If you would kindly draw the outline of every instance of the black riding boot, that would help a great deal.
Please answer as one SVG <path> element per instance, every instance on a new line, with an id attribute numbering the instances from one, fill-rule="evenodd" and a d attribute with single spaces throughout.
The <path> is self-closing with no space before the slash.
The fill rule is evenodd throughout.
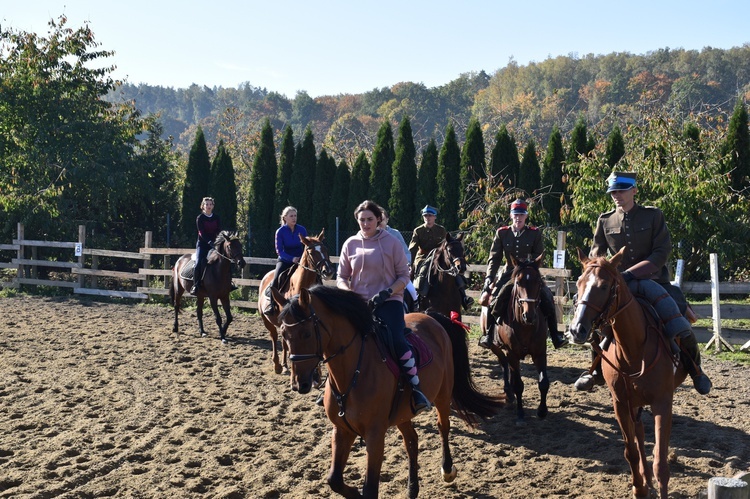
<path id="1" fill-rule="evenodd" d="M 694 387 L 699 394 L 704 395 L 708 394 L 712 387 L 712 383 L 706 374 L 702 370 L 700 366 L 701 361 L 700 354 L 696 338 L 692 333 L 681 338 L 681 343 L 682 351 L 680 357 L 687 372 L 693 380 Z"/>
<path id="2" fill-rule="evenodd" d="M 464 279 L 462 275 L 458 274 L 456 277 L 456 283 L 462 298 L 462 305 L 465 310 L 469 310 L 469 309 L 474 302 L 474 299 L 466 294 L 466 284 Z"/>
<path id="3" fill-rule="evenodd" d="M 424 394 L 421 390 L 419 378 L 417 375 L 417 370 L 414 359 L 411 352 L 409 350 L 400 360 L 401 364 L 400 368 L 404 376 L 412 384 L 412 409 L 415 415 L 425 411 L 431 409 L 431 404 Z"/>
<path id="4" fill-rule="evenodd" d="M 203 265 L 200 263 L 196 263 L 194 270 L 194 276 L 193 281 L 194 283 L 189 293 L 196 296 L 202 284 L 203 270 Z"/>
<path id="5" fill-rule="evenodd" d="M 494 333 L 497 326 L 493 323 L 494 324 L 488 324 L 486 334 L 482 335 L 478 343 L 479 345 L 485 348 L 490 348 L 494 341 Z M 488 319 L 492 318 L 490 316 Z"/>
<path id="6" fill-rule="evenodd" d="M 549 334 L 555 349 L 561 348 L 565 346 L 570 342 L 559 332 L 555 308 L 551 290 L 547 287 L 545 285 L 541 293 L 541 311 L 545 316 L 548 324 Z"/>

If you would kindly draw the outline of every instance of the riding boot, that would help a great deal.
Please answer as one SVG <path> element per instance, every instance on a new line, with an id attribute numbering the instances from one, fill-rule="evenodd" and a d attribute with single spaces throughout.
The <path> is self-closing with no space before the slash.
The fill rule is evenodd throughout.
<path id="1" fill-rule="evenodd" d="M 456 277 L 456 285 L 457 285 L 462 298 L 462 305 L 465 310 L 469 310 L 471 306 L 474 302 L 474 299 L 466 294 L 466 284 L 465 280 L 462 275 L 458 274 Z"/>
<path id="2" fill-rule="evenodd" d="M 498 325 L 509 322 L 507 315 L 513 287 L 509 280 L 500 290 L 490 312 L 495 319 Z"/>
<path id="3" fill-rule="evenodd" d="M 601 373 L 601 360 L 596 353 L 592 352 L 592 365 L 589 371 L 584 371 L 574 385 L 577 391 L 591 391 L 595 385 L 601 386 L 605 384 L 604 378 Z"/>
<path id="4" fill-rule="evenodd" d="M 704 395 L 708 394 L 712 387 L 712 383 L 706 374 L 702 370 L 700 366 L 701 361 L 700 354 L 696 338 L 692 333 L 681 338 L 682 351 L 680 355 L 683 364 L 687 372 L 693 380 L 694 387 L 699 394 Z"/>
<path id="5" fill-rule="evenodd" d="M 478 343 L 480 347 L 481 346 L 485 348 L 490 348 L 494 341 L 494 333 L 497 326 L 494 324 L 488 324 L 486 334 L 482 335 Z"/>
<path id="6" fill-rule="evenodd" d="M 415 415 L 425 411 L 431 409 L 431 404 L 422 391 L 420 385 L 420 381 L 417 372 L 415 361 L 410 350 L 400 357 L 400 359 L 402 372 L 412 386 L 412 409 Z"/>
<path id="7" fill-rule="evenodd" d="M 196 264 L 194 270 L 194 276 L 193 280 L 194 284 L 190 290 L 190 294 L 197 295 L 202 283 L 203 266 L 200 262 Z"/>
<path id="8" fill-rule="evenodd" d="M 544 286 L 541 293 L 541 298 L 540 307 L 547 320 L 549 334 L 555 349 L 561 348 L 565 346 L 570 342 L 559 332 L 554 303 L 551 291 L 548 287 Z"/>
<path id="9" fill-rule="evenodd" d="M 268 301 L 262 312 L 266 315 L 273 315 L 276 311 L 276 304 L 272 296 L 271 290 L 271 286 L 268 286 L 265 291 L 265 296 L 267 297 Z"/>

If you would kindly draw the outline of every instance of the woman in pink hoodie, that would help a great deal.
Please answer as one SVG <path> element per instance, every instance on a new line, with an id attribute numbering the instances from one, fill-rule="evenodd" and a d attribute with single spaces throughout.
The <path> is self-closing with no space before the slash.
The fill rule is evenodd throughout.
<path id="1" fill-rule="evenodd" d="M 429 409 L 432 406 L 420 389 L 415 362 L 411 351 L 404 337 L 405 325 L 403 303 L 403 292 L 409 281 L 409 271 L 407 259 L 399 241 L 386 231 L 379 228 L 382 217 L 382 208 L 374 202 L 369 200 L 361 203 L 355 210 L 354 215 L 360 227 L 360 231 L 345 241 L 340 254 L 337 287 L 355 292 L 370 303 L 375 317 L 387 325 L 393 347 L 402 371 L 413 387 L 412 397 L 416 414 Z"/>

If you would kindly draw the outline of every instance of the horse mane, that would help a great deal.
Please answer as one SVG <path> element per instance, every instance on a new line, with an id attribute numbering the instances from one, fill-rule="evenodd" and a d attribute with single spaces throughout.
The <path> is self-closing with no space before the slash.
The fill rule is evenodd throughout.
<path id="1" fill-rule="evenodd" d="M 373 328 L 372 313 L 366 301 L 357 294 L 351 291 L 324 285 L 316 285 L 309 289 L 310 293 L 321 301 L 329 308 L 342 315 L 353 325 L 355 329 L 363 333 L 369 333 Z M 280 320 L 290 313 L 296 321 L 303 321 L 306 317 L 299 302 L 299 295 L 295 295 L 282 310 L 279 315 Z"/>
<path id="2" fill-rule="evenodd" d="M 216 246 L 222 244 L 226 241 L 231 241 L 238 238 L 238 232 L 236 231 L 222 230 L 216 238 L 214 244 Z"/>
<path id="3" fill-rule="evenodd" d="M 511 279 L 514 279 L 517 275 L 523 271 L 528 268 L 533 268 L 539 271 L 539 266 L 536 260 L 523 260 L 519 262 L 518 261 L 511 274 Z"/>

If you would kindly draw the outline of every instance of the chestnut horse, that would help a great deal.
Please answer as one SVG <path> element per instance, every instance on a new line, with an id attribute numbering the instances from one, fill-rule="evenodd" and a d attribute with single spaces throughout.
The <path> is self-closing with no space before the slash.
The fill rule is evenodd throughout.
<path id="1" fill-rule="evenodd" d="M 390 370 L 373 332 L 373 319 L 367 303 L 356 293 L 332 287 L 316 286 L 308 290 L 303 289 L 289 301 L 273 289 L 273 297 L 283 309 L 280 313 L 282 335 L 290 350 L 292 390 L 304 394 L 311 390 L 314 374 L 320 362 L 327 364 L 329 376 L 324 399 L 326 415 L 333 424 L 332 441 L 332 461 L 327 480 L 333 491 L 347 497 L 377 497 L 384 452 L 385 436 L 389 427 L 397 426 L 402 435 L 408 458 L 408 497 L 416 498 L 419 490 L 417 458 L 418 450 L 418 436 L 412 424 L 411 384 L 399 382 L 399 378 Z M 451 404 L 458 415 L 472 427 L 477 424 L 476 417 L 491 417 L 503 406 L 503 399 L 486 396 L 477 390 L 472 380 L 465 331 L 461 325 L 439 314 L 412 313 L 405 316 L 406 324 L 431 350 L 432 360 L 419 368 L 420 384 L 423 392 L 435 406 L 443 453 L 441 469 L 443 480 L 449 483 L 455 479 L 457 471 L 453 463 L 449 442 Z M 344 470 L 353 444 L 358 435 L 365 441 L 367 464 L 362 493 L 344 482 Z"/>
<path id="2" fill-rule="evenodd" d="M 635 497 L 647 497 L 653 489 L 652 477 L 656 476 L 660 497 L 667 498 L 669 476 L 668 451 L 672 422 L 673 393 L 686 377 L 685 369 L 673 359 L 668 343 L 658 323 L 633 295 L 617 269 L 626 248 L 624 247 L 610 259 L 602 257 L 589 259 L 579 248 L 578 256 L 585 268 L 577 283 L 578 303 L 569 330 L 576 344 L 584 344 L 593 330 L 600 329 L 606 334 L 611 330 L 610 342 L 601 353 L 602 357 L 602 372 L 612 396 L 615 415 L 625 441 L 625 457 L 629 464 L 632 476 L 632 492 Z M 644 440 L 644 427 L 641 415 L 645 405 L 650 405 L 654 420 L 654 430 L 653 471 L 648 465 Z"/>
<path id="3" fill-rule="evenodd" d="M 462 298 L 456 280 L 458 275 L 465 273 L 467 266 L 463 243 L 463 232 L 454 237 L 447 233 L 446 238 L 435 250 L 429 253 L 427 258 L 431 260 L 430 265 L 430 271 L 428 276 L 429 288 L 427 295 L 420 300 L 419 307 L 420 311 L 430 310 L 438 312 L 450 318 L 451 312 L 457 312 L 460 321 L 462 308 Z"/>
<path id="4" fill-rule="evenodd" d="M 231 265 L 236 264 L 240 267 L 244 267 L 245 263 L 242 246 L 237 231 L 221 231 L 214 242 L 214 247 L 209 251 L 203 279 L 197 295 L 197 316 L 199 327 L 199 333 L 203 338 L 207 335 L 203 325 L 203 307 L 206 296 L 214 313 L 222 342 L 226 344 L 226 332 L 233 319 L 231 312 L 229 295 L 231 291 Z M 174 308 L 174 319 L 173 332 L 179 332 L 178 316 L 180 309 L 181 299 L 185 291 L 191 288 L 193 284 L 192 274 L 195 262 L 192 258 L 193 254 L 187 254 L 180 257 L 172 268 L 172 281 L 169 292 L 170 302 Z M 223 325 L 217 302 L 221 301 L 226 319 Z"/>
<path id="5" fill-rule="evenodd" d="M 482 316 L 480 322 L 482 334 L 486 334 L 488 326 L 495 327 L 498 334 L 493 335 L 494 341 L 490 348 L 496 355 L 503 369 L 504 391 L 508 400 L 516 400 L 517 425 L 525 425 L 525 417 L 522 400 L 524 388 L 521 373 L 520 362 L 529 354 L 537 371 L 537 382 L 540 393 L 540 401 L 537 411 L 537 416 L 543 419 L 548 415 L 547 396 L 549 388 L 549 380 L 547 372 L 547 322 L 540 309 L 540 299 L 543 283 L 539 265 L 542 259 L 542 254 L 534 260 L 517 262 L 514 258 L 510 262 L 514 267 L 510 280 L 513 286 L 508 310 L 509 324 L 496 325 L 488 324 L 487 307 L 482 307 Z"/>
<path id="6" fill-rule="evenodd" d="M 318 236 L 306 237 L 300 235 L 300 239 L 305 247 L 299 263 L 293 268 L 285 294 L 286 298 L 296 294 L 302 289 L 307 289 L 316 284 L 321 283 L 323 279 L 327 279 L 334 275 L 334 267 L 330 260 L 328 250 L 323 242 L 325 238 L 323 229 Z M 289 373 L 287 359 L 287 346 L 282 342 L 282 362 L 279 361 L 278 342 L 278 323 L 276 315 L 271 316 L 261 313 L 263 322 L 270 335 L 272 346 L 272 359 L 275 373 Z M 258 310 L 262 312 L 266 305 L 268 300 L 265 294 L 267 287 L 271 285 L 273 278 L 274 271 L 270 271 L 263 278 L 259 287 Z"/>

